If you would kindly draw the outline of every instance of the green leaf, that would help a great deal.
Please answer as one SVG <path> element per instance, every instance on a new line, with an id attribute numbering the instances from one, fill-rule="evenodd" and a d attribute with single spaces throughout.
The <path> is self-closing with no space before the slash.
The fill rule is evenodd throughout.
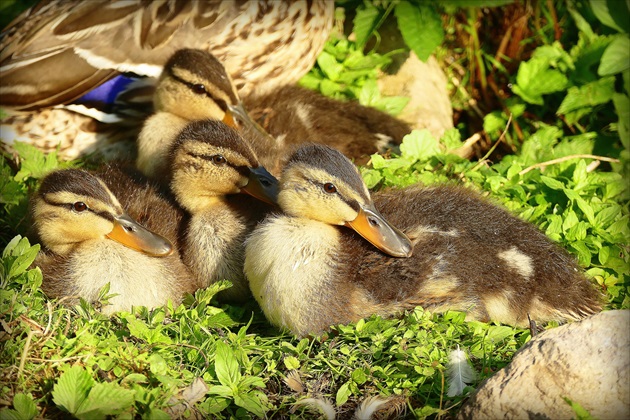
<path id="1" fill-rule="evenodd" d="M 80 419 L 103 419 L 109 416 L 118 414 L 123 411 L 128 409 L 134 404 L 134 399 L 135 391 L 126 389 L 115 383 L 96 383 L 91 390 L 86 400 L 80 405 L 79 410 L 73 414 Z"/>
<path id="2" fill-rule="evenodd" d="M 614 75 L 630 68 L 630 38 L 626 35 L 615 38 L 607 47 L 602 56 L 600 64 L 597 71 L 600 76 Z"/>
<path id="3" fill-rule="evenodd" d="M 52 394 L 54 403 L 64 410 L 72 414 L 78 413 L 80 407 L 88 396 L 89 392 L 93 385 L 94 381 L 90 375 L 81 366 L 75 365 L 61 375 L 53 389 Z"/>
<path id="4" fill-rule="evenodd" d="M 8 414 L 7 411 L 12 411 L 12 417 L 7 416 L 7 418 L 11 418 L 19 420 L 28 420 L 32 419 L 38 415 L 38 410 L 36 405 L 31 396 L 22 393 L 18 393 L 14 396 L 13 403 L 14 410 L 8 410 L 0 412 L 0 418 L 5 418 L 5 414 Z"/>
<path id="5" fill-rule="evenodd" d="M 440 139 L 440 143 L 443 144 L 447 151 L 450 151 L 458 148 L 462 146 L 463 144 L 460 131 L 455 128 L 448 128 L 444 133 Z"/>
<path id="6" fill-rule="evenodd" d="M 13 278 L 25 272 L 33 262 L 37 256 L 40 249 L 40 244 L 36 244 L 25 250 L 22 254 L 18 256 L 12 264 L 9 273 L 9 278 Z M 26 243 L 28 244 L 28 240 Z"/>
<path id="7" fill-rule="evenodd" d="M 627 1 L 622 0 L 590 0 L 590 4 L 593 12 L 600 22 L 607 26 L 624 33 L 628 33 L 630 29 L 630 15 Z"/>
<path id="8" fill-rule="evenodd" d="M 403 38 L 408 47 L 413 50 L 420 60 L 427 61 L 437 46 L 441 45 L 444 38 L 444 33 L 441 18 L 435 9 L 427 5 L 412 3 L 408 1 L 402 1 L 395 6 L 394 12 Z"/>
<path id="9" fill-rule="evenodd" d="M 339 77 L 342 72 L 343 72 L 344 68 L 342 64 L 338 63 L 334 56 L 324 51 L 318 56 L 317 61 L 318 64 L 322 70 L 331 81 L 336 81 Z"/>
<path id="10" fill-rule="evenodd" d="M 630 148 L 630 98 L 626 94 L 615 93 L 612 97 L 615 110 L 619 118 L 617 126 L 620 139 L 626 149 Z"/>
<path id="11" fill-rule="evenodd" d="M 299 361 L 296 357 L 292 356 L 288 356 L 290 357 L 285 357 L 284 362 L 285 367 L 290 370 L 294 370 L 299 369 L 300 365 Z"/>
<path id="12" fill-rule="evenodd" d="M 586 267 L 590 265 L 591 259 L 591 252 L 587 246 L 583 241 L 577 241 L 570 243 L 570 247 L 574 249 L 577 252 L 578 260 L 581 266 Z"/>
<path id="13" fill-rule="evenodd" d="M 240 394 L 234 396 L 234 403 L 261 418 L 265 416 L 265 409 L 261 401 L 257 396 L 248 394 Z"/>
<path id="14" fill-rule="evenodd" d="M 440 153 L 439 145 L 437 141 L 427 129 L 420 130 L 414 130 L 403 138 L 403 141 L 400 146 L 402 157 L 411 160 L 422 160 Z"/>
<path id="15" fill-rule="evenodd" d="M 541 175 L 540 179 L 546 186 L 552 189 L 557 190 L 563 190 L 565 186 L 564 185 L 563 183 L 553 178 L 548 177 L 543 175 Z"/>
<path id="16" fill-rule="evenodd" d="M 153 374 L 158 375 L 166 375 L 168 372 L 168 367 L 167 363 L 164 358 L 157 353 L 154 353 L 149 357 L 148 361 L 150 365 L 150 369 Z"/>
<path id="17" fill-rule="evenodd" d="M 234 390 L 232 387 L 223 385 L 215 385 L 210 387 L 209 386 L 208 392 L 209 394 L 213 394 L 218 395 L 222 397 L 227 397 L 232 398 L 234 395 Z"/>
<path id="18" fill-rule="evenodd" d="M 336 394 L 336 406 L 340 406 L 346 403 L 349 397 L 352 393 L 349 388 L 349 384 L 347 381 L 346 383 L 342 385 L 339 389 Z"/>
<path id="19" fill-rule="evenodd" d="M 513 87 L 514 92 L 527 102 L 538 105 L 544 105 L 542 95 L 560 91 L 566 89 L 568 82 L 567 77 L 557 70 L 550 69 L 550 64 L 548 60 L 543 58 L 533 58 L 526 62 L 521 63 L 517 72 L 516 83 Z"/>
<path id="20" fill-rule="evenodd" d="M 358 48 L 362 50 L 369 38 L 377 28 L 381 13 L 373 4 L 368 2 L 364 4 L 364 7 L 357 9 L 355 17 L 353 20 L 353 30 Z"/>
<path id="21" fill-rule="evenodd" d="M 612 98 L 614 93 L 614 84 L 615 78 L 611 76 L 579 87 L 573 87 L 569 88 L 567 95 L 562 102 L 556 113 L 557 115 L 564 114 L 576 110 L 580 108 L 589 107 L 609 102 Z"/>
<path id="22" fill-rule="evenodd" d="M 215 369 L 217 377 L 221 384 L 230 387 L 237 387 L 241 378 L 240 367 L 232 349 L 229 345 L 221 341 L 216 341 L 215 364 Z"/>

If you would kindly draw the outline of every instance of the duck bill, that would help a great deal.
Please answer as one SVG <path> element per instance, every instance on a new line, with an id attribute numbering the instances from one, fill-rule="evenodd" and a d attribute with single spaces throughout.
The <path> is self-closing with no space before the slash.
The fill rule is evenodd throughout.
<path id="1" fill-rule="evenodd" d="M 151 256 L 161 257 L 169 255 L 173 252 L 173 247 L 170 241 L 146 229 L 126 214 L 114 218 L 114 228 L 107 236 L 108 238 L 118 242 L 132 249 L 142 252 Z"/>
<path id="2" fill-rule="evenodd" d="M 365 206 L 360 209 L 358 216 L 352 221 L 346 222 L 346 226 L 351 227 L 365 239 L 385 253 L 395 257 L 402 257 L 406 258 L 412 256 L 413 247 L 411 242 L 407 236 L 397 228 L 393 226 L 372 206 Z"/>
<path id="3" fill-rule="evenodd" d="M 263 167 L 260 166 L 255 168 L 250 168 L 249 180 L 246 186 L 241 188 L 241 192 L 246 193 L 260 200 L 272 205 L 277 205 L 278 187 L 278 180 Z"/>

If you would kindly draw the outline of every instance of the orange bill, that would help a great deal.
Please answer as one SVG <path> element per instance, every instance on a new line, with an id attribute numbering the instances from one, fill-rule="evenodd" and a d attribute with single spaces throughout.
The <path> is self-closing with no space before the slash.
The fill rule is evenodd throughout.
<path id="1" fill-rule="evenodd" d="M 170 241 L 161 236 L 154 233 L 146 229 L 126 214 L 124 214 L 115 218 L 113 230 L 107 236 L 108 238 L 116 241 L 132 249 L 142 252 L 151 256 L 161 257 L 169 255 L 173 252 L 173 247 Z"/>
<path id="2" fill-rule="evenodd" d="M 352 221 L 346 222 L 346 226 L 351 227 L 364 238 L 380 250 L 392 256 L 406 258 L 412 256 L 413 247 L 412 243 L 406 235 L 398 229 L 390 224 L 376 209 L 372 204 L 368 206 L 362 206 L 357 217 Z"/>
<path id="3" fill-rule="evenodd" d="M 241 191 L 250 195 L 269 204 L 277 205 L 278 187 L 278 180 L 263 167 L 261 166 L 254 168 L 250 168 L 249 181 L 247 185 L 241 188 Z"/>

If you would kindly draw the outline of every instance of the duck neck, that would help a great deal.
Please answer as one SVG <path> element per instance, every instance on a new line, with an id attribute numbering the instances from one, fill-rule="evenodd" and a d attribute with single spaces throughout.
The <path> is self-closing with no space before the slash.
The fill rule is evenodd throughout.
<path id="1" fill-rule="evenodd" d="M 235 301 L 244 300 L 249 294 L 249 290 L 243 274 L 244 250 L 244 241 L 252 227 L 246 213 L 234 206 L 226 199 L 212 200 L 212 204 L 192 214 L 187 227 L 185 236 L 186 246 L 182 258 L 203 288 L 220 280 L 230 280 L 234 286 L 222 293 L 222 298 Z"/>

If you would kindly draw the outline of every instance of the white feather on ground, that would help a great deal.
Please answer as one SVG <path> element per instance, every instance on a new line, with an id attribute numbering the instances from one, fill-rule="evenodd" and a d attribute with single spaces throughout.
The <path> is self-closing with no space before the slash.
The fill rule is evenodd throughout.
<path id="1" fill-rule="evenodd" d="M 449 361 L 447 369 L 448 387 L 447 397 L 451 397 L 461 395 L 465 387 L 473 382 L 476 378 L 476 373 L 470 365 L 465 352 L 458 347 L 449 354 Z"/>
<path id="2" fill-rule="evenodd" d="M 323 398 L 307 398 L 296 402 L 295 404 L 296 406 L 303 405 L 315 408 L 320 410 L 325 416 L 329 420 L 335 420 L 336 416 L 336 410 L 332 403 L 328 400 Z"/>
<path id="3" fill-rule="evenodd" d="M 385 405 L 390 402 L 390 398 L 385 399 L 378 396 L 372 396 L 364 399 L 357 409 L 354 417 L 358 420 L 368 420 L 372 419 L 373 414 L 380 409 Z"/>

